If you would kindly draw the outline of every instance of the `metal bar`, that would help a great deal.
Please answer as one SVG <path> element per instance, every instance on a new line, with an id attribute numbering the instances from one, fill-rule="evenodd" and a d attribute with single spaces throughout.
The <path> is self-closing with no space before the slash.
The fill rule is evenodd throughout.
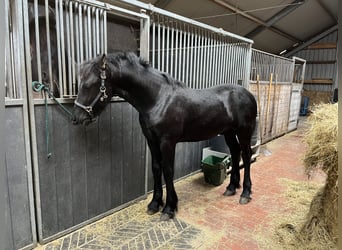
<path id="1" fill-rule="evenodd" d="M 200 62 L 199 64 L 201 57 L 201 49 L 202 43 L 201 45 L 202 39 L 202 37 L 200 33 L 200 31 L 199 29 L 197 33 L 196 31 L 197 37 L 197 51 L 196 56 L 197 54 L 196 63 L 196 71 L 195 69 L 196 75 L 196 88 L 199 89 L 200 87 L 200 73 L 201 75 Z"/>
<path id="2" fill-rule="evenodd" d="M 104 17 L 103 15 L 104 21 L 104 53 L 107 53 L 107 40 L 108 42 L 107 37 L 107 11 L 104 11 Z"/>
<path id="3" fill-rule="evenodd" d="M 87 5 L 83 5 L 83 7 L 84 15 L 82 15 L 83 23 L 83 28 L 84 30 L 83 35 L 84 43 L 83 47 L 84 51 L 84 59 L 85 61 L 89 60 L 89 47 L 88 30 L 87 12 Z"/>
<path id="4" fill-rule="evenodd" d="M 79 72 L 80 72 L 80 67 L 82 59 L 81 58 L 81 47 L 82 41 L 81 36 L 82 38 L 81 31 L 80 23 L 81 21 L 81 16 L 80 14 L 82 7 L 79 3 L 75 3 L 75 10 L 76 14 L 75 19 L 76 37 L 76 41 L 78 41 L 76 44 L 76 54 L 77 72 Z M 80 83 L 80 74 L 78 73 L 77 76 L 77 87 Z M 76 95 L 76 90 L 75 93 Z"/>
<path id="5" fill-rule="evenodd" d="M 190 32 L 190 28 L 191 27 L 187 26 L 187 30 L 186 35 L 187 39 L 186 52 L 186 65 L 185 78 L 185 82 L 186 82 L 188 87 L 191 87 L 191 83 L 189 79 L 190 75 L 190 66 L 189 68 L 190 60 Z"/>
<path id="6" fill-rule="evenodd" d="M 90 53 L 90 59 L 94 58 L 96 54 L 96 39 L 95 34 L 96 36 L 95 25 L 95 21 L 94 17 L 95 7 L 93 6 L 91 7 L 89 7 L 90 16 L 88 12 L 89 31 L 88 35 L 90 39 L 89 38 L 89 43 L 91 46 Z"/>
<path id="7" fill-rule="evenodd" d="M 61 0 L 56 0 L 55 2 L 56 20 L 56 26 L 57 44 L 57 51 L 58 57 L 57 55 L 58 63 L 58 81 L 60 94 L 62 97 L 63 93 L 63 88 L 62 81 L 63 83 L 62 76 L 62 69 L 61 50 L 61 40 L 60 36 L 61 34 L 60 27 L 59 8 L 59 1 Z"/>
<path id="8" fill-rule="evenodd" d="M 304 48 L 313 43 L 317 41 L 331 33 L 338 29 L 338 24 L 336 24 L 334 25 L 323 32 L 318 34 L 312 38 L 306 41 L 292 50 L 291 49 L 288 53 L 284 54 L 285 57 L 289 57 L 293 55 Z"/>
<path id="9" fill-rule="evenodd" d="M 238 48 L 239 58 L 238 56 L 239 61 L 239 65 L 237 77 L 237 81 L 241 80 L 241 84 L 243 87 L 243 72 L 242 74 L 243 68 L 243 60 L 242 56 L 243 52 L 242 49 L 241 44 L 239 44 Z M 237 83 L 239 83 L 238 81 Z"/>
<path id="10" fill-rule="evenodd" d="M 51 47 L 50 30 L 49 15 L 49 11 L 48 0 L 45 0 L 45 12 L 46 30 L 47 47 L 48 55 L 48 72 L 50 87 L 53 93 L 55 87 L 53 83 L 52 72 L 52 68 L 51 51 Z"/>
<path id="11" fill-rule="evenodd" d="M 210 34 L 210 46 L 209 44 L 210 49 L 208 57 L 209 59 L 209 69 L 207 73 L 208 73 L 207 76 L 208 76 L 207 79 L 207 84 L 209 84 L 205 87 L 209 87 L 213 86 L 212 76 L 213 64 L 213 45 L 214 43 L 213 38 L 213 34 Z"/>
<path id="12" fill-rule="evenodd" d="M 232 68 L 232 77 L 231 82 L 232 84 L 236 84 L 236 73 L 237 61 L 237 57 L 236 44 L 233 44 L 232 49 L 233 60 L 231 61 L 233 61 Z"/>
<path id="13" fill-rule="evenodd" d="M 224 59 L 223 55 L 224 47 L 223 39 L 224 38 L 220 37 L 220 49 L 219 58 L 220 66 L 219 71 L 220 69 L 219 78 L 219 84 L 222 84 L 223 83 L 224 69 Z"/>
<path id="14" fill-rule="evenodd" d="M 178 59 L 179 49 L 178 47 L 179 43 L 179 37 L 178 22 L 176 22 L 175 25 L 176 28 L 175 29 L 176 34 L 175 39 L 175 68 L 174 77 L 179 80 L 179 78 L 177 74 L 178 72 L 178 67 L 179 63 Z"/>
<path id="15" fill-rule="evenodd" d="M 87 6 L 87 37 L 87 41 L 86 45 L 88 48 L 88 53 L 87 60 L 90 60 L 92 57 L 92 36 L 91 29 L 92 31 L 91 18 L 91 7 L 89 6 Z"/>
<path id="16" fill-rule="evenodd" d="M 157 69 L 160 70 L 161 70 L 160 59 L 161 54 L 160 56 L 161 46 L 160 48 L 161 44 L 161 34 L 160 30 L 161 31 L 160 17 L 158 14 L 158 27 L 157 32 L 158 30 L 157 34 L 158 32 L 157 43 L 158 47 L 157 52 L 158 50 L 157 57 Z"/>
<path id="17" fill-rule="evenodd" d="M 184 37 L 182 43 L 183 57 L 181 61 L 179 62 L 183 65 L 182 70 L 182 80 L 180 81 L 185 82 L 185 68 L 186 52 L 186 48 L 185 50 L 186 42 L 186 37 L 187 39 L 185 29 L 185 24 L 183 24 L 184 28 L 183 34 L 184 32 Z"/>
<path id="18" fill-rule="evenodd" d="M 155 20 L 153 17 L 152 28 L 152 67 L 155 68 L 155 63 L 156 47 L 155 49 L 156 38 L 155 34 L 156 34 L 155 30 L 156 30 Z"/>
<path id="19" fill-rule="evenodd" d="M 33 176 L 32 169 L 34 169 L 34 164 L 38 162 L 33 159 L 37 159 L 37 154 L 33 154 L 36 147 L 35 138 L 35 127 L 33 126 L 34 122 L 33 107 L 30 102 L 32 99 L 32 93 L 31 89 L 27 87 L 27 83 L 32 82 L 31 61 L 31 49 L 29 45 L 30 44 L 29 23 L 28 12 L 24 10 L 28 10 L 28 5 L 27 1 L 22 1 L 22 14 L 23 26 L 22 33 L 18 34 L 23 34 L 22 41 L 24 45 L 24 56 L 22 57 L 23 67 L 24 72 L 23 73 L 24 81 L 22 81 L 23 89 L 23 98 L 26 98 L 27 101 L 23 102 L 23 113 L 24 129 L 26 156 L 26 164 L 28 187 L 30 221 L 32 236 L 32 241 L 35 247 L 37 243 L 37 224 L 40 222 L 38 212 L 36 215 L 35 211 L 39 212 L 39 208 L 35 206 L 34 202 L 40 198 L 35 197 L 34 193 L 37 187 L 33 184 L 34 180 Z M 17 20 L 21 20 L 20 16 Z M 33 119 L 30 118 L 31 115 Z"/>
<path id="20" fill-rule="evenodd" d="M 104 10 L 102 9 L 100 9 L 100 13 L 99 16 L 100 14 L 99 20 L 100 24 L 99 22 L 100 28 L 99 26 L 100 32 L 100 52 L 101 54 L 105 54 L 104 51 L 104 19 L 103 21 Z"/>
<path id="21" fill-rule="evenodd" d="M 71 57 L 70 61 L 72 74 L 72 88 L 70 89 L 71 93 L 69 94 L 74 95 L 76 95 L 76 79 L 75 64 L 76 60 L 75 55 L 75 48 L 74 33 L 75 35 L 74 28 L 74 21 L 73 6 L 74 4 L 71 0 L 69 3 L 70 27 L 70 31 L 71 47 Z M 75 41 L 79 41 L 78 39 Z"/>
<path id="22" fill-rule="evenodd" d="M 179 38 L 178 42 L 179 46 L 178 51 L 178 59 L 177 64 L 178 62 L 178 80 L 180 81 L 182 80 L 181 75 L 182 77 L 182 44 L 183 36 L 183 32 L 181 28 L 181 24 L 179 22 Z"/>
<path id="23" fill-rule="evenodd" d="M 80 48 L 80 57 L 79 66 L 80 68 L 80 63 L 81 65 L 84 61 L 84 44 L 86 41 L 85 36 L 86 38 L 86 32 L 87 31 L 83 32 L 83 28 L 87 27 L 86 26 L 86 24 L 83 25 L 83 10 L 85 10 L 85 6 L 80 4 L 79 7 L 79 12 L 78 10 L 79 17 L 78 15 L 79 21 L 79 30 L 80 34 L 79 38 L 80 38 L 79 42 Z"/>
<path id="24" fill-rule="evenodd" d="M 199 88 L 202 89 L 203 87 L 203 77 L 205 66 L 205 62 L 206 62 L 204 58 L 205 56 L 205 39 L 206 41 L 205 35 L 205 31 L 203 30 L 201 30 L 201 45 L 200 54 L 200 58 L 202 61 L 201 65 L 200 63 L 199 81 Z"/>
<path id="25" fill-rule="evenodd" d="M 14 83 L 14 78 L 13 73 L 14 75 L 13 56 L 12 35 L 12 30 L 9 28 L 12 27 L 12 26 L 10 18 L 10 5 L 9 1 L 5 1 L 5 19 L 6 37 L 5 46 L 6 50 L 5 52 L 6 70 L 5 75 L 6 73 L 5 88 L 5 101 L 7 98 L 14 99 L 14 97 L 12 94 L 12 90 Z"/>
<path id="26" fill-rule="evenodd" d="M 99 13 L 99 9 L 97 8 L 95 13 L 95 17 L 96 33 L 96 38 L 95 36 L 96 42 L 96 51 L 95 56 L 100 54 L 100 28 Z"/>
<path id="27" fill-rule="evenodd" d="M 63 92 L 62 90 L 63 95 L 66 95 L 67 85 L 66 75 L 66 71 L 65 52 L 65 47 L 64 40 L 65 42 L 64 35 L 64 25 L 63 18 L 64 20 L 63 13 L 63 1 L 59 1 L 59 13 L 60 23 L 60 27 L 61 37 L 60 35 L 61 41 L 61 50 L 62 66 L 63 84 Z"/>
<path id="28" fill-rule="evenodd" d="M 246 71 L 245 76 L 245 88 L 249 89 L 249 85 L 250 83 L 249 79 L 251 67 L 252 51 L 252 45 L 248 44 L 250 45 L 245 45 L 248 47 L 246 48 L 247 52 L 246 63 L 245 73 Z"/>
<path id="29" fill-rule="evenodd" d="M 198 89 L 198 56 L 199 49 L 198 46 L 199 39 L 198 34 L 198 30 L 194 28 L 194 55 L 193 72 L 193 84 L 195 89 Z"/>
<path id="30" fill-rule="evenodd" d="M 140 36 L 140 57 L 146 60 L 147 61 L 149 61 L 149 55 L 150 37 L 150 17 L 147 15 L 145 15 L 145 17 L 141 19 L 140 24 L 140 31 L 141 29 Z M 143 9 L 142 14 L 144 11 Z"/>
<path id="31" fill-rule="evenodd" d="M 64 89 L 64 95 L 69 95 L 71 94 L 72 86 L 72 70 L 71 65 L 72 67 L 71 50 L 71 35 L 70 27 L 71 29 L 70 20 L 70 11 L 68 11 L 68 6 L 70 10 L 70 5 L 68 5 L 72 3 L 68 2 L 70 3 L 65 3 L 66 5 L 66 28 L 66 33 L 67 51 L 67 60 L 68 72 L 67 70 L 68 77 L 68 81 L 67 86 L 68 84 L 68 89 Z"/>
<path id="32" fill-rule="evenodd" d="M 228 83 L 227 78 L 228 74 L 227 69 L 228 62 L 227 64 L 228 59 L 227 61 L 228 55 L 227 50 L 228 46 L 227 45 L 226 40 L 224 37 L 223 40 L 224 38 L 223 43 L 224 41 L 223 50 L 223 58 L 224 62 L 223 67 L 223 78 L 222 82 L 225 84 L 227 84 Z"/>
<path id="33" fill-rule="evenodd" d="M 162 42 L 161 49 L 161 71 L 164 72 L 165 72 L 165 67 L 164 69 L 165 63 L 165 39 L 166 41 L 165 36 L 165 18 L 163 18 L 162 32 L 162 36 L 161 41 Z"/>
<path id="34" fill-rule="evenodd" d="M 41 82 L 42 82 L 41 62 L 40 47 L 40 39 L 39 26 L 38 4 L 38 0 L 36 0 L 34 1 L 35 23 L 35 33 L 36 39 L 35 37 L 36 47 L 36 55 L 38 74 L 38 81 Z"/>
<path id="35" fill-rule="evenodd" d="M 166 67 L 165 72 L 170 73 L 169 65 L 169 61 L 170 45 L 170 28 L 168 22 L 170 20 L 166 19 L 165 24 L 165 26 L 167 22 L 166 37 Z"/>
<path id="36" fill-rule="evenodd" d="M 189 75 L 189 86 L 192 86 L 190 87 L 195 88 L 195 83 L 193 81 L 193 75 L 194 71 L 193 67 L 194 61 L 194 38 L 193 27 L 190 28 L 192 28 L 192 32 L 190 32 L 191 39 L 190 44 L 190 58 Z"/>
<path id="37" fill-rule="evenodd" d="M 173 61 L 174 57 L 174 31 L 175 33 L 174 27 L 174 23 L 172 19 L 172 22 L 171 27 L 172 25 L 171 32 L 171 44 L 170 53 L 171 51 L 170 60 L 170 74 L 173 78 L 174 77 L 173 73 L 174 69 L 174 59 Z"/>
<path id="38" fill-rule="evenodd" d="M 213 67 L 212 74 L 213 84 L 216 85 L 217 85 L 217 79 L 218 75 L 217 71 L 219 67 L 218 62 L 218 41 L 216 35 L 214 35 L 214 44 L 213 51 L 214 53 L 213 57 L 214 55 L 213 62 L 214 62 Z"/>
<path id="39" fill-rule="evenodd" d="M 95 7 L 93 6 L 91 7 L 89 7 L 90 16 L 88 13 L 88 21 L 90 25 L 89 26 L 89 31 L 88 35 L 90 39 L 89 40 L 90 46 L 91 44 L 90 55 L 90 59 L 94 58 L 96 54 L 96 39 L 95 34 L 96 36 L 95 19 L 94 20 Z"/>

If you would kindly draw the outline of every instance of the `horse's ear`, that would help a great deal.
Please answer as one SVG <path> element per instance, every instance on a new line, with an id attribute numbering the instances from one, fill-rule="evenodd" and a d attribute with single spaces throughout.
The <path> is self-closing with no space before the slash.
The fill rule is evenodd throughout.
<path id="1" fill-rule="evenodd" d="M 105 69 L 106 67 L 107 62 L 106 55 L 107 54 L 103 54 L 101 60 L 100 61 L 100 65 L 102 69 Z"/>

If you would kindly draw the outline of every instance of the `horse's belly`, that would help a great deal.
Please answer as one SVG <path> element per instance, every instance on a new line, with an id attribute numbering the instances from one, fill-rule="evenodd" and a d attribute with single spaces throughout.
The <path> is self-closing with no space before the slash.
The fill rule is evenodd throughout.
<path id="1" fill-rule="evenodd" d="M 192 125 L 187 127 L 184 127 L 183 132 L 181 137 L 181 141 L 185 142 L 186 141 L 197 141 L 206 140 L 216 136 L 225 132 L 229 130 L 229 126 L 226 124 L 218 124 L 214 122 L 211 124 L 200 124 L 192 123 Z"/>

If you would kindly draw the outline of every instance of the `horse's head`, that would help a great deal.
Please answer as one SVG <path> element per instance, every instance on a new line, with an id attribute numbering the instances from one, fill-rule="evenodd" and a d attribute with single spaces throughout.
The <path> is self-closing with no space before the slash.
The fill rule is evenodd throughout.
<path id="1" fill-rule="evenodd" d="M 106 105 L 109 101 L 111 97 L 111 88 L 107 81 L 107 71 L 108 73 L 107 65 L 106 56 L 104 55 L 96 58 L 95 59 L 84 64 L 81 70 L 81 81 L 79 86 L 77 98 L 76 97 L 73 113 L 73 123 L 87 125 L 95 120 L 95 119 L 104 109 Z"/>

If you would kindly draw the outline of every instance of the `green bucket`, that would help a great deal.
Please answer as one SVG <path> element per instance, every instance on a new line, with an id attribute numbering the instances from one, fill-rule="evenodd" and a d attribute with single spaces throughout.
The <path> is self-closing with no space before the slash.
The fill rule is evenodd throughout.
<path id="1" fill-rule="evenodd" d="M 210 184 L 217 186 L 222 184 L 225 179 L 227 175 L 227 168 L 229 167 L 230 163 L 230 156 L 223 157 L 219 157 L 214 155 L 210 155 L 201 161 L 201 165 L 204 175 L 205 181 Z"/>

